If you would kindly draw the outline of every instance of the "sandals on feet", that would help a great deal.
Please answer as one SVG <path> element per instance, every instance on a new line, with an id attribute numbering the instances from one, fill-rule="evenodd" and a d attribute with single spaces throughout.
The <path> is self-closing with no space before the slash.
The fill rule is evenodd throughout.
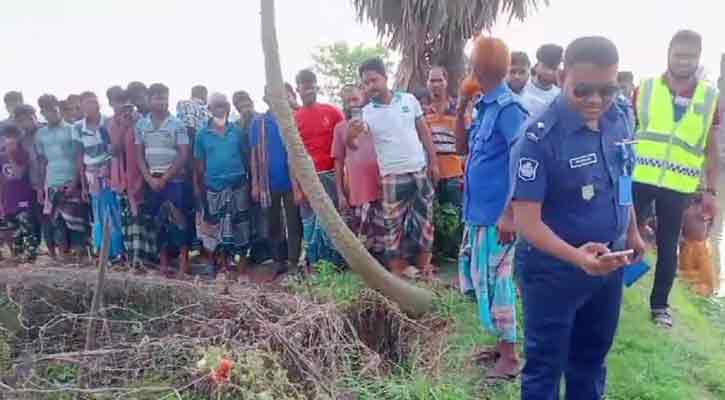
<path id="1" fill-rule="evenodd" d="M 408 267 L 404 269 L 401 273 L 402 277 L 405 278 L 412 280 L 416 280 L 420 278 L 421 274 L 419 270 L 416 267 L 412 266 L 408 266 Z"/>
<path id="2" fill-rule="evenodd" d="M 489 363 L 496 362 L 500 356 L 500 354 L 496 347 L 485 347 L 475 352 L 472 357 L 474 362 L 477 364 L 484 364 Z"/>

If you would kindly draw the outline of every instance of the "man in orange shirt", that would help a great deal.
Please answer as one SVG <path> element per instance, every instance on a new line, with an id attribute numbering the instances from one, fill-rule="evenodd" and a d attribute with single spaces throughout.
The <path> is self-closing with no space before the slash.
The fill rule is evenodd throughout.
<path id="1" fill-rule="evenodd" d="M 430 71 L 427 85 L 432 97 L 431 112 L 426 115 L 426 120 L 431 128 L 434 144 L 436 148 L 440 174 L 440 180 L 437 192 L 439 204 L 451 203 L 459 208 L 462 207 L 462 199 L 463 161 L 461 156 L 456 153 L 456 139 L 455 135 L 456 113 L 456 102 L 448 93 L 448 75 L 446 69 L 441 66 L 434 66 Z"/>

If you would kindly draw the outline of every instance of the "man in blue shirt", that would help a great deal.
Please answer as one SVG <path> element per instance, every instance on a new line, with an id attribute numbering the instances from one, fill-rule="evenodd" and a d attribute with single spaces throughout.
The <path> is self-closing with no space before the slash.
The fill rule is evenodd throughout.
<path id="1" fill-rule="evenodd" d="M 262 208 L 266 221 L 264 239 L 268 241 L 275 264 L 277 274 L 282 274 L 297 266 L 300 256 L 302 240 L 302 225 L 298 208 L 295 202 L 286 149 L 280 128 L 275 117 L 270 110 L 265 113 L 256 115 L 251 122 L 249 131 L 250 145 L 251 191 L 252 200 Z M 285 230 L 288 234 L 285 241 Z"/>
<path id="2" fill-rule="evenodd" d="M 631 177 L 633 158 L 631 147 L 633 129 L 622 109 L 614 104 L 617 91 L 618 52 L 613 43 L 602 37 L 586 37 L 575 40 L 566 50 L 562 93 L 542 116 L 535 120 L 515 148 L 511 163 L 514 186 L 512 203 L 516 227 L 524 239 L 517 245 L 516 266 L 524 304 L 526 364 L 522 375 L 522 400 L 550 400 L 559 398 L 559 387 L 562 374 L 566 377 L 566 398 L 570 400 L 601 400 L 606 386 L 606 356 L 612 344 L 617 327 L 622 296 L 622 267 L 642 256 L 644 245 L 637 229 L 632 204 Z M 631 248 L 635 255 L 605 256 L 606 253 Z"/>
<path id="3" fill-rule="evenodd" d="M 483 327 L 497 335 L 498 341 L 495 350 L 485 352 L 497 360 L 495 367 L 489 374 L 490 378 L 512 378 L 518 375 L 520 367 L 515 345 L 517 338 L 516 315 L 516 293 L 512 277 L 513 215 L 507 206 L 512 182 L 509 177 L 510 150 L 528 116 L 525 110 L 504 80 L 509 68 L 510 58 L 507 46 L 499 39 L 481 36 L 475 43 L 474 56 L 472 60 L 474 76 L 480 85 L 483 95 L 476 104 L 476 117 L 467 135 L 462 133 L 457 138 L 458 148 L 465 150 L 467 157 L 464 186 L 464 211 L 465 229 L 459 260 L 460 285 L 463 291 L 475 293 L 479 306 L 479 314 Z M 462 94 L 457 109 L 457 117 L 460 121 L 465 119 L 469 99 Z"/>
<path id="4" fill-rule="evenodd" d="M 198 232 L 206 249 L 214 255 L 216 267 L 223 273 L 227 272 L 230 262 L 234 255 L 240 255 L 236 273 L 245 273 L 247 265 L 246 255 L 250 242 L 251 228 L 250 219 L 249 158 L 249 144 L 239 125 L 229 122 L 230 103 L 223 94 L 212 94 L 208 105 L 212 115 L 210 123 L 199 131 L 195 139 L 194 151 L 196 178 L 195 190 L 199 204 L 203 207 L 203 220 Z"/>

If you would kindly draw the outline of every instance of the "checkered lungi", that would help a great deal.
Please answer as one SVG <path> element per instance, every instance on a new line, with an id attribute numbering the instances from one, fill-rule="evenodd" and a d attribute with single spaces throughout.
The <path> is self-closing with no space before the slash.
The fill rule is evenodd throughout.
<path id="1" fill-rule="evenodd" d="M 383 207 L 381 199 L 355 207 L 353 207 L 345 217 L 347 224 L 352 231 L 369 251 L 374 254 L 382 254 L 385 250 L 385 244 L 384 239 L 386 231 L 384 223 Z"/>
<path id="2" fill-rule="evenodd" d="M 383 199 L 382 204 L 383 209 L 384 225 L 386 232 L 384 238 L 386 255 L 389 259 L 404 256 L 411 256 L 421 252 L 431 252 L 434 238 L 433 209 L 435 191 L 425 168 L 420 171 L 402 174 L 389 174 L 382 178 Z M 409 250 L 411 254 L 406 254 Z"/>

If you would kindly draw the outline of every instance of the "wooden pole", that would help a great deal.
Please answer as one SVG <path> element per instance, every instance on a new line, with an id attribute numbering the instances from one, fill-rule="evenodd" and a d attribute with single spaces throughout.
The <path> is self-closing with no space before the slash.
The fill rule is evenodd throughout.
<path id="1" fill-rule="evenodd" d="M 261 0 L 262 38 L 268 91 L 266 94 L 270 107 L 277 118 L 285 140 L 285 145 L 289 156 L 290 168 L 294 173 L 315 213 L 320 220 L 337 249 L 345 259 L 352 270 L 359 274 L 365 283 L 398 304 L 402 310 L 412 315 L 422 315 L 431 309 L 433 297 L 431 292 L 412 285 L 390 274 L 373 258 L 343 221 L 325 191 L 318 177 L 313 164 L 300 138 L 287 97 L 282 76 L 275 23 L 275 0 Z"/>
<path id="2" fill-rule="evenodd" d="M 110 230 L 111 220 L 110 213 L 107 213 L 104 220 L 103 235 L 103 239 L 99 258 L 98 275 L 90 310 L 85 342 L 85 351 L 91 351 L 96 347 L 95 322 L 102 299 L 104 287 L 106 267 L 108 263 L 110 249 Z"/>

